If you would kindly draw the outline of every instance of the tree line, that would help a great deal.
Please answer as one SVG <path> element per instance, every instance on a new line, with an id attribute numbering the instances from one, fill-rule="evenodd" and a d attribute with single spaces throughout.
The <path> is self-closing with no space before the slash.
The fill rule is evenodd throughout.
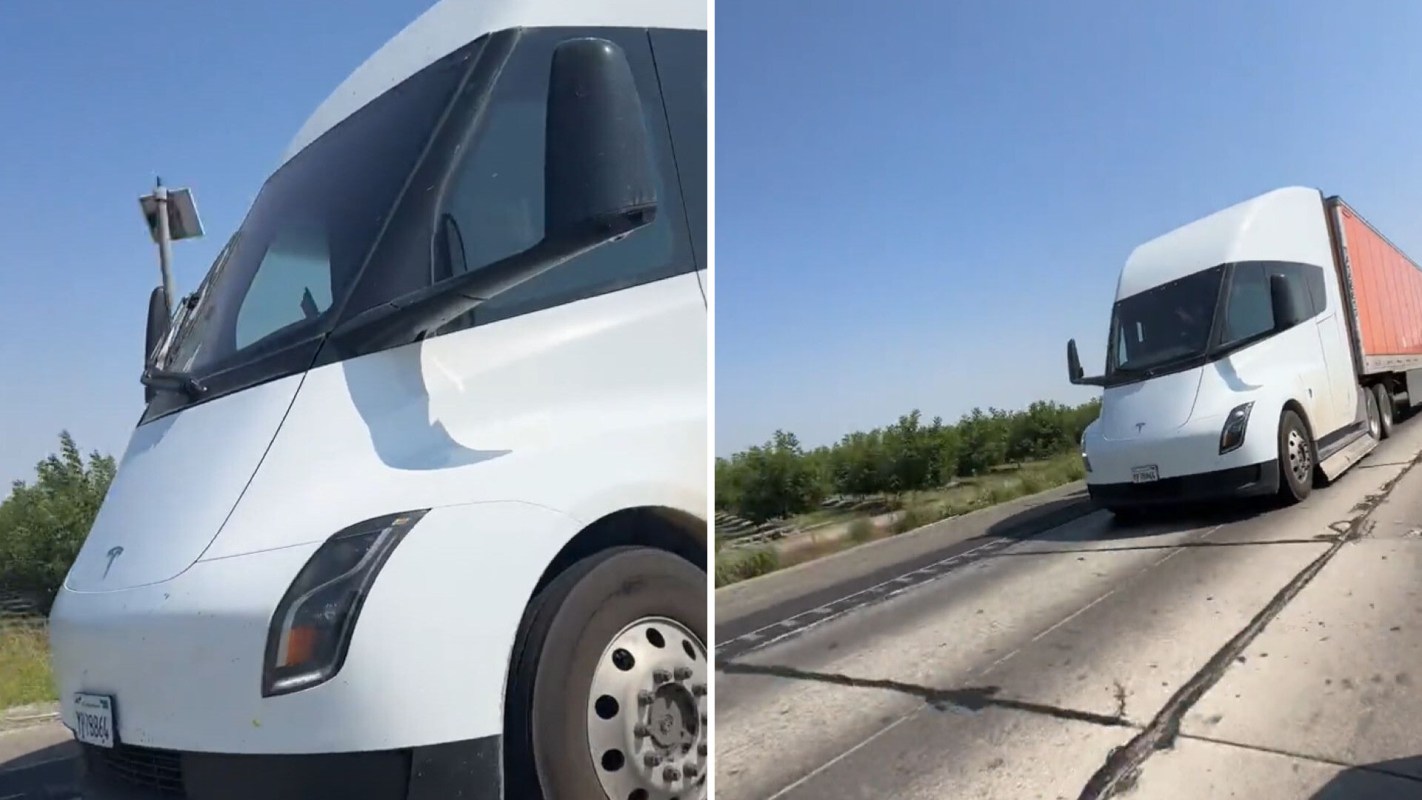
<path id="1" fill-rule="evenodd" d="M 925 425 L 917 408 L 886 427 L 848 434 L 835 444 L 806 450 L 793 433 L 778 429 L 767 442 L 726 458 L 718 457 L 715 464 L 716 508 L 756 522 L 786 517 L 815 508 L 828 496 L 895 495 L 943 486 L 955 478 L 982 474 L 997 466 L 1054 457 L 1077 447 L 1085 427 L 1100 414 L 1100 400 L 1096 399 L 1074 407 L 1051 401 L 1038 401 L 1019 411 L 975 408 L 952 425 L 936 416 Z"/>
<path id="2" fill-rule="evenodd" d="M 0 505 L 0 590 L 18 591 L 30 595 L 47 611 L 88 534 L 117 469 L 114 458 L 95 451 L 84 457 L 70 434 L 66 431 L 60 433 L 60 450 L 37 464 L 34 482 L 15 480 L 9 495 Z"/>

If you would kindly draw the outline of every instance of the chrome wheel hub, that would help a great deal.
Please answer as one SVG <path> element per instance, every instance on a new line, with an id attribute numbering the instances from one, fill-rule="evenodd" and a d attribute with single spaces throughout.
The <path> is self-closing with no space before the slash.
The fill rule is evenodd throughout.
<path id="1" fill-rule="evenodd" d="M 1313 464 L 1310 450 L 1304 436 L 1296 429 L 1291 429 L 1288 433 L 1286 439 L 1286 447 L 1289 469 L 1296 480 L 1300 482 L 1306 482 L 1311 479 Z"/>
<path id="2" fill-rule="evenodd" d="M 587 736 L 591 759 L 608 800 L 700 800 L 706 797 L 706 772 L 709 766 L 707 728 L 707 686 L 710 676 L 705 644 L 686 627 L 670 619 L 649 617 L 636 621 L 617 634 L 603 652 L 594 673 L 587 714 Z"/>

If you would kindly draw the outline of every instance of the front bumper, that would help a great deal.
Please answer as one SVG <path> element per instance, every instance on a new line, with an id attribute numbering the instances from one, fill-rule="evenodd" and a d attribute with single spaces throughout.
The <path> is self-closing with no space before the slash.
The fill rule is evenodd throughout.
<path id="1" fill-rule="evenodd" d="M 1271 495 L 1280 492 L 1280 476 L 1277 459 L 1264 462 L 1208 472 L 1170 477 L 1147 483 L 1087 483 L 1088 494 L 1097 506 L 1110 509 L 1153 507 L 1244 497 Z"/>
<path id="2" fill-rule="evenodd" d="M 290 755 L 221 754 L 171 751 L 121 744 L 112 749 L 83 746 L 82 797 L 88 800 L 307 800 L 314 798 L 340 798 L 344 800 L 433 800 L 458 797 L 470 800 L 495 800 L 501 797 L 501 738 L 493 736 L 468 741 L 384 751 Z"/>

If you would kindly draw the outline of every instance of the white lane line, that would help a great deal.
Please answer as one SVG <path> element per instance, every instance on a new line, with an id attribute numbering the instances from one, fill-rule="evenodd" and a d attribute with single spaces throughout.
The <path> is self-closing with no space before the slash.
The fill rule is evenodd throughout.
<path id="1" fill-rule="evenodd" d="M 887 599 L 907 590 L 920 586 L 942 575 L 946 568 L 954 566 L 985 550 L 1005 549 L 1013 544 L 1013 540 L 1001 539 L 988 542 L 920 568 L 826 603 L 783 620 L 778 621 L 720 643 L 716 648 L 718 652 L 733 645 L 754 644 L 754 649 L 760 649 L 856 610 L 862 604 L 853 601 L 876 599 Z M 790 627 L 793 621 L 811 614 L 821 617 L 802 626 Z M 786 631 L 766 639 L 766 634 L 777 627 Z M 1073 524 L 1092 515 L 1088 514 L 1054 527 Z M 847 608 L 832 612 L 831 607 L 848 602 Z M 909 584 L 893 587 L 897 584 Z"/>

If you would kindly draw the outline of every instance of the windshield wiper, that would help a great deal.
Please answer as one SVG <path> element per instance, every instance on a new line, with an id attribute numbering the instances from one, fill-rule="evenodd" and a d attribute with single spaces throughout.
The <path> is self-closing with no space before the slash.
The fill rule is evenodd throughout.
<path id="1" fill-rule="evenodd" d="M 1115 372 L 1128 376 L 1133 379 L 1149 379 L 1170 372 L 1181 371 L 1206 363 L 1210 355 L 1199 353 L 1176 357 L 1138 367 L 1128 366 L 1116 366 Z"/>
<path id="2" fill-rule="evenodd" d="M 181 393 L 190 399 L 196 400 L 206 393 L 207 388 L 189 373 L 150 368 L 144 371 L 140 378 L 141 383 L 146 386 L 160 391 L 175 392 Z"/>
<path id="3" fill-rule="evenodd" d="M 230 262 L 234 246 L 241 234 L 240 231 L 230 238 L 218 255 L 209 273 L 194 291 L 180 301 L 183 312 L 161 349 L 161 361 L 165 366 L 171 354 L 181 345 L 193 326 L 197 323 L 199 308 L 208 298 L 221 273 Z"/>

